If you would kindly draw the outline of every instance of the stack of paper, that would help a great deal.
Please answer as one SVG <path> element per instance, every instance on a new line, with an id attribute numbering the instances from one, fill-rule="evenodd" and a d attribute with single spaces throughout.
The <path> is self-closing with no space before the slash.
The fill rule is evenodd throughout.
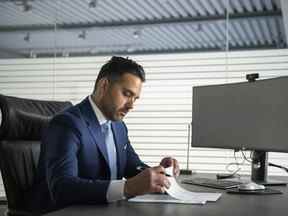
<path id="1" fill-rule="evenodd" d="M 221 193 L 206 193 L 192 192 L 187 190 L 183 188 L 179 185 L 174 177 L 168 177 L 169 180 L 171 185 L 169 189 L 166 189 L 166 192 L 172 197 L 179 200 L 186 201 L 195 201 L 199 203 L 205 204 L 208 201 L 217 201 L 218 199 L 221 195 Z"/>
<path id="2" fill-rule="evenodd" d="M 221 193 L 206 193 L 192 192 L 187 190 L 183 188 L 179 185 L 174 177 L 168 177 L 169 180 L 171 185 L 170 185 L 169 189 L 165 189 L 168 195 L 162 195 L 156 194 L 158 195 L 151 194 L 140 196 L 135 197 L 131 199 L 129 199 L 129 201 L 134 202 L 152 202 L 171 203 L 175 203 L 196 204 L 204 204 L 208 201 L 217 201 L 221 195 Z M 166 173 L 170 173 L 171 171 L 166 169 Z"/>
<path id="3" fill-rule="evenodd" d="M 171 195 L 159 194 L 148 194 L 140 196 L 139 196 L 132 198 L 127 201 L 132 202 L 145 202 L 162 203 L 172 203 L 189 204 L 205 204 L 205 202 L 202 202 L 198 200 L 182 200 L 176 199 L 170 196 Z"/>

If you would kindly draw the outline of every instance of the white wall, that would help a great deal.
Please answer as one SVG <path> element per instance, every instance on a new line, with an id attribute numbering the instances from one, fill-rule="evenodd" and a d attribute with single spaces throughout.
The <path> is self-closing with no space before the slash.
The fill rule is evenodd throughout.
<path id="1" fill-rule="evenodd" d="M 267 78 L 288 75 L 288 49 L 276 50 L 250 51 L 223 53 L 219 52 L 211 53 L 144 55 L 129 56 L 144 66 L 147 76 L 147 81 L 144 85 L 141 98 L 134 109 L 125 120 L 128 126 L 130 138 L 132 144 L 143 160 L 151 165 L 157 164 L 164 155 L 172 155 L 180 161 L 181 168 L 186 168 L 186 151 L 188 140 L 187 128 L 192 119 L 192 87 L 196 85 L 202 85 L 244 81 L 246 73 L 259 73 L 261 78 Z M 0 94 L 39 99 L 71 100 L 74 104 L 80 101 L 91 92 L 98 72 L 102 64 L 111 57 L 82 57 L 80 58 L 70 58 L 18 59 L 0 60 Z M 234 162 L 233 152 L 229 150 L 209 149 L 192 149 L 190 156 L 190 168 L 199 172 L 223 172 L 227 163 Z M 281 153 L 269 153 L 269 161 L 288 166 L 287 154 Z M 278 169 L 272 168 L 268 174 L 284 175 L 284 172 Z M 247 163 L 242 168 L 241 172 L 246 173 L 250 171 L 250 167 Z"/>

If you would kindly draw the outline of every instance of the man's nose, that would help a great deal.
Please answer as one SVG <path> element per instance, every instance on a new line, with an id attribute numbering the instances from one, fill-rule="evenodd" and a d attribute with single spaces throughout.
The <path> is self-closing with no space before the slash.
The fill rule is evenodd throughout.
<path id="1" fill-rule="evenodd" d="M 132 98 L 128 99 L 128 100 L 126 104 L 126 108 L 130 110 L 134 108 L 134 104 L 135 100 Z"/>

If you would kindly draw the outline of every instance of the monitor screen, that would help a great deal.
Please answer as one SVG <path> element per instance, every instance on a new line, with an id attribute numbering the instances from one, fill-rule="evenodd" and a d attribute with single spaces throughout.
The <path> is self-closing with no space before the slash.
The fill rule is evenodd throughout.
<path id="1" fill-rule="evenodd" d="M 263 80 L 258 80 L 254 82 L 247 82 L 216 85 L 193 87 L 192 139 L 192 147 L 211 147 L 216 148 L 239 149 L 283 152 L 288 152 L 288 77 L 280 77 L 276 78 Z"/>

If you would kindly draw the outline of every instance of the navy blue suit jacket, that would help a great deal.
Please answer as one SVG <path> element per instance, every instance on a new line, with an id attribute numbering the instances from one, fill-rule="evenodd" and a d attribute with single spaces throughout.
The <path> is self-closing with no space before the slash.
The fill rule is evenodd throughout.
<path id="1" fill-rule="evenodd" d="M 33 201 L 32 208 L 41 208 L 42 212 L 46 210 L 57 208 L 72 204 L 86 204 L 103 203 L 107 202 L 106 197 L 107 190 L 110 182 L 110 172 L 104 137 L 99 123 L 87 97 L 80 103 L 55 116 L 51 121 L 42 141 L 40 157 L 38 168 L 38 185 L 33 193 Z M 112 122 L 112 129 L 116 146 L 117 156 L 118 179 L 127 178 L 135 176 L 138 172 L 136 166 L 146 166 L 139 158 L 130 144 L 127 133 L 127 129 L 123 121 Z"/>

